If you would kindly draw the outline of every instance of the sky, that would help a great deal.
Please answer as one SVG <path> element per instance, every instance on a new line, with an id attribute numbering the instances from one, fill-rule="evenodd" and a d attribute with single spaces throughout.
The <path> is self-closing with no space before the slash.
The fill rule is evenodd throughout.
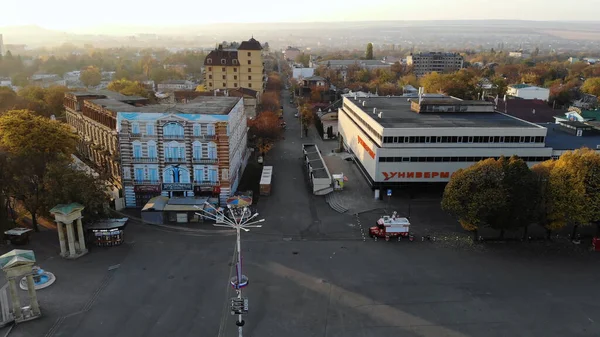
<path id="1" fill-rule="evenodd" d="M 70 0 L 30 0 L 26 1 L 0 0 L 0 26 L 38 25 L 45 28 L 70 31 L 79 28 L 87 28 L 112 25 L 124 25 L 141 26 L 150 25 L 170 26 L 236 22 L 240 23 L 259 22 L 373 21 L 384 20 L 486 20 L 497 19 L 551 21 L 595 21 L 600 19 L 600 0 L 572 0 L 573 7 L 563 0 L 409 0 L 315 0 L 289 1 L 263 0 L 227 0 L 223 1 L 195 0 L 160 1 L 156 0 L 108 0 L 92 1 Z"/>

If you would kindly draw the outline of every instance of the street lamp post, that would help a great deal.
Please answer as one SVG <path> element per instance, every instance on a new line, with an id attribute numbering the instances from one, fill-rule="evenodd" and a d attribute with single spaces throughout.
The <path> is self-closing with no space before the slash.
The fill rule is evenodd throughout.
<path id="1" fill-rule="evenodd" d="M 264 219 L 254 220 L 259 214 L 255 213 L 250 216 L 246 217 L 246 215 L 252 213 L 248 207 L 243 207 L 239 219 L 232 207 L 228 205 L 228 209 L 232 218 L 228 218 L 223 211 L 217 209 L 209 203 L 205 201 L 205 205 L 209 207 L 214 213 L 207 211 L 196 206 L 203 214 L 197 213 L 196 214 L 207 218 L 216 222 L 213 226 L 231 228 L 236 230 L 236 247 L 237 253 L 236 272 L 236 276 L 232 277 L 230 281 L 231 285 L 236 289 L 237 297 L 231 299 L 231 311 L 232 315 L 238 313 L 238 319 L 235 324 L 238 326 L 238 336 L 243 337 L 243 327 L 245 323 L 243 319 L 243 314 L 248 312 L 248 299 L 242 297 L 242 288 L 248 285 L 249 280 L 242 272 L 241 239 L 241 230 L 248 232 L 250 228 L 259 228 L 263 226 L 258 224 L 264 222 Z"/>

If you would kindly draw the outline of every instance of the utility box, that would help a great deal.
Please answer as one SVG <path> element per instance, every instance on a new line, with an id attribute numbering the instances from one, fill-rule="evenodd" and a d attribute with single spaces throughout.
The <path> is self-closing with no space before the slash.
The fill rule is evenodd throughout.
<path id="1" fill-rule="evenodd" d="M 273 166 L 264 166 L 263 169 L 260 182 L 260 195 L 263 196 L 269 196 L 271 193 L 272 180 L 273 170 Z"/>

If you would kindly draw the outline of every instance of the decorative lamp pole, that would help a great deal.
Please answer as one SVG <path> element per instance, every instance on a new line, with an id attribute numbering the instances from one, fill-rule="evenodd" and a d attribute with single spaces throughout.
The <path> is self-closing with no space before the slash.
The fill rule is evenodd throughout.
<path id="1" fill-rule="evenodd" d="M 234 208 L 228 205 L 228 208 L 231 218 L 227 217 L 224 211 L 216 208 L 206 201 L 205 204 L 212 212 L 200 208 L 196 206 L 203 214 L 195 213 L 198 215 L 203 216 L 216 222 L 213 226 L 231 228 L 236 230 L 236 248 L 237 252 L 236 271 L 236 275 L 230 279 L 231 286 L 236 290 L 237 296 L 231 299 L 231 315 L 238 314 L 238 319 L 236 322 L 239 337 L 243 336 L 242 330 L 245 322 L 241 316 L 248 312 L 248 299 L 242 296 L 242 289 L 248 285 L 249 281 L 248 277 L 242 274 L 241 239 L 241 230 L 248 232 L 250 228 L 262 228 L 259 224 L 265 221 L 264 219 L 254 220 L 258 215 L 258 213 L 251 214 L 251 210 L 247 207 L 239 208 Z M 241 214 L 235 214 L 240 212 L 241 210 Z"/>

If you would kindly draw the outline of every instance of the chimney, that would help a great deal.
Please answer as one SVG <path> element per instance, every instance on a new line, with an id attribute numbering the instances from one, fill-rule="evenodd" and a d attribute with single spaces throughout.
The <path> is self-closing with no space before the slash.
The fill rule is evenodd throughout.
<path id="1" fill-rule="evenodd" d="M 375 106 L 373 109 L 373 113 L 374 115 L 377 114 L 377 109 Z"/>
<path id="2" fill-rule="evenodd" d="M 364 107 L 366 102 L 367 101 L 362 101 L 362 106 Z"/>
<path id="3" fill-rule="evenodd" d="M 383 118 L 383 111 L 379 112 L 378 116 L 380 119 Z"/>

